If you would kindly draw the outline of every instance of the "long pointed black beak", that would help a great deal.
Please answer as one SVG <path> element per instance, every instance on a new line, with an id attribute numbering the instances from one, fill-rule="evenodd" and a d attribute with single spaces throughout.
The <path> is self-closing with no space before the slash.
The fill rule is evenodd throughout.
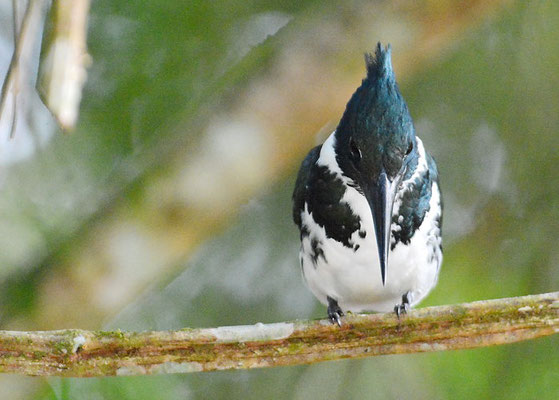
<path id="1" fill-rule="evenodd" d="M 386 278 L 386 274 L 390 242 L 392 211 L 397 183 L 395 179 L 394 183 L 389 180 L 384 170 L 380 174 L 376 183 L 373 183 L 366 194 L 372 213 L 380 262 L 382 282 L 385 286 Z"/>

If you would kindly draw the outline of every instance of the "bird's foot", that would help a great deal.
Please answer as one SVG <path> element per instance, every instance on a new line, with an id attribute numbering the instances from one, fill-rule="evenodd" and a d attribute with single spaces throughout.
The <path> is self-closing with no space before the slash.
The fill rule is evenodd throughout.
<path id="1" fill-rule="evenodd" d="M 344 314 L 342 310 L 339 306 L 336 300 L 332 299 L 331 297 L 327 296 L 328 306 L 327 313 L 328 311 L 328 316 L 330 320 L 333 324 L 336 323 L 340 328 L 342 324 L 341 322 L 341 318 Z"/>
<path id="2" fill-rule="evenodd" d="M 400 315 L 408 313 L 411 307 L 410 305 L 411 301 L 411 292 L 407 291 L 402 297 L 402 302 L 394 307 L 394 311 L 398 318 L 399 320 L 400 316 Z"/>

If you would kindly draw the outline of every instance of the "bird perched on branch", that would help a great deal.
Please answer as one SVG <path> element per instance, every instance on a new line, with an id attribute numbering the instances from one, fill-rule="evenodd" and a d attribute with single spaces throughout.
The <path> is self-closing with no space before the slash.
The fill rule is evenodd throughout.
<path id="1" fill-rule="evenodd" d="M 415 133 L 411 117 L 397 85 L 391 61 L 391 47 L 384 48 L 379 42 L 374 55 L 365 54 L 367 76 L 349 101 L 337 128 L 323 144 L 312 149 L 305 158 L 299 171 L 293 195 L 293 217 L 300 230 L 301 243 L 300 260 L 304 280 L 314 295 L 328 307 L 328 315 L 331 321 L 340 325 L 344 311 L 368 311 L 385 312 L 394 310 L 398 316 L 423 299 L 436 284 L 442 259 L 441 235 L 442 207 L 436 163 Z"/>

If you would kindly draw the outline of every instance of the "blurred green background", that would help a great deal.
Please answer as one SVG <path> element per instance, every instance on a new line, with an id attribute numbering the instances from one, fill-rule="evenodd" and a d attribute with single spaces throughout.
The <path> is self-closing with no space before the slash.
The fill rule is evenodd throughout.
<path id="1" fill-rule="evenodd" d="M 92 58 L 77 128 L 70 136 L 60 134 L 53 119 L 32 89 L 24 90 L 18 103 L 19 115 L 15 138 L 9 141 L 6 120 L 0 122 L 0 329 L 30 330 L 70 328 L 147 330 L 214 326 L 325 317 L 325 310 L 303 285 L 298 265 L 298 233 L 291 220 L 291 192 L 298 165 L 310 147 L 324 139 L 335 127 L 350 96 L 364 76 L 363 54 L 380 41 L 392 44 L 396 74 L 421 138 L 438 161 L 444 197 L 444 262 L 438 286 L 422 306 L 549 292 L 559 289 L 559 179 L 555 169 L 559 163 L 559 1 L 350 1 L 346 2 L 292 1 L 96 1 L 91 4 L 87 47 Z M 500 347 L 440 353 L 393 356 L 294 367 L 167 376 L 84 379 L 50 379 L 0 375 L 0 398 L 49 399 L 232 399 L 405 399 L 559 399 L 559 336 Z M 5 75 L 12 52 L 11 1 L 0 4 L 0 77 Z"/>

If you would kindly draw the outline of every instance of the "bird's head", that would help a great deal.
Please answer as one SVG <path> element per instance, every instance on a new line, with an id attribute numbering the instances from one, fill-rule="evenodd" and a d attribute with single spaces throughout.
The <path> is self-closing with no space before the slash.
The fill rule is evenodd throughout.
<path id="1" fill-rule="evenodd" d="M 344 174 L 352 180 L 367 199 L 372 213 L 380 262 L 382 280 L 385 284 L 390 238 L 390 230 L 393 204 L 398 187 L 409 168 L 417 159 L 416 140 L 411 117 L 406 104 L 399 91 L 392 68 L 390 44 L 385 50 L 379 42 L 374 54 L 365 54 L 367 76 L 347 104 L 346 109 L 336 131 L 336 142 L 335 149 L 337 162 Z"/>

